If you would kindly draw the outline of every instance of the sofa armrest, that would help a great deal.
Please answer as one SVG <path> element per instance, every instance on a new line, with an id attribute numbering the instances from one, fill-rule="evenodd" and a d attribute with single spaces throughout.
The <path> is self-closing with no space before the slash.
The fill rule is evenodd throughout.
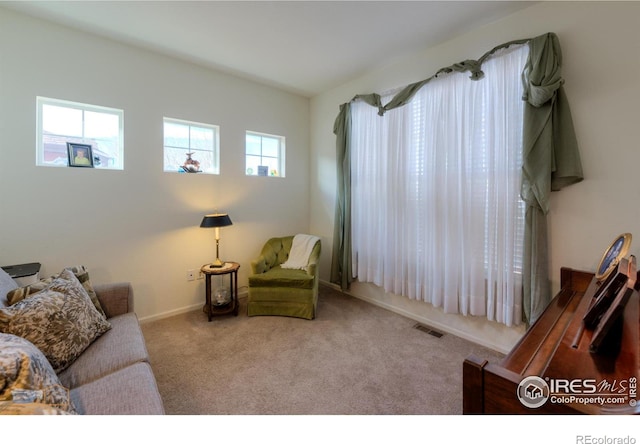
<path id="1" fill-rule="evenodd" d="M 260 255 L 258 259 L 251 261 L 250 266 L 251 264 L 252 274 L 261 274 L 267 271 L 268 269 L 266 261 L 266 259 L 264 255 Z"/>
<path id="2" fill-rule="evenodd" d="M 317 278 L 318 263 L 319 261 L 321 249 L 321 242 L 319 241 L 315 244 L 311 253 L 307 267 L 307 271 L 308 275 L 313 276 Z"/>
<path id="3" fill-rule="evenodd" d="M 115 283 L 94 285 L 94 290 L 103 309 L 108 319 L 109 318 L 130 312 L 133 312 L 133 290 L 131 284 L 127 282 L 123 282 L 119 283 Z"/>

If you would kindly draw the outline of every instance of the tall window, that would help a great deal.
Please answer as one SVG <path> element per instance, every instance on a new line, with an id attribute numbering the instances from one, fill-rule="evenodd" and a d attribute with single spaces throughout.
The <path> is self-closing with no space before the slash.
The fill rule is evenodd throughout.
<path id="1" fill-rule="evenodd" d="M 118 169 L 123 169 L 123 110 L 42 97 L 37 97 L 37 165 L 56 166 L 68 166 L 67 142 L 72 142 L 91 145 L 95 168 Z"/>
<path id="2" fill-rule="evenodd" d="M 386 291 L 431 303 L 449 313 L 479 315 L 509 325 L 521 323 L 522 289 L 522 261 L 524 222 L 524 205 L 520 198 L 523 110 L 521 74 L 528 55 L 528 44 L 502 50 L 483 63 L 484 79 L 471 81 L 468 73 L 454 73 L 440 76 L 422 87 L 408 105 L 389 111 L 381 118 L 377 109 L 359 101 L 352 104 L 352 242 L 354 278 L 384 287 Z"/>
<path id="3" fill-rule="evenodd" d="M 248 131 L 246 133 L 246 175 L 274 176 L 281 177 L 285 177 L 285 137 Z"/>
<path id="4" fill-rule="evenodd" d="M 192 168 L 191 172 L 201 172 L 211 174 L 219 174 L 219 126 L 185 121 L 176 119 L 164 118 L 164 172 L 184 172 L 186 168 Z"/>

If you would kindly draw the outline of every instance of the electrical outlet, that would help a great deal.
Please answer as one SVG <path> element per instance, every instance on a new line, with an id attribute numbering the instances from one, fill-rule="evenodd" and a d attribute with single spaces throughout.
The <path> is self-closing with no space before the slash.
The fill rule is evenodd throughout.
<path id="1" fill-rule="evenodd" d="M 191 269 L 187 271 L 187 279 L 188 281 L 192 281 L 195 280 L 196 271 L 197 270 Z"/>

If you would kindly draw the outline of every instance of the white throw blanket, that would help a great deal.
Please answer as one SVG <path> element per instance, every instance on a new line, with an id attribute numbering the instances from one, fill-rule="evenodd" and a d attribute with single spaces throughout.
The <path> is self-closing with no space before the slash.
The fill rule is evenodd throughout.
<path id="1" fill-rule="evenodd" d="M 291 249 L 287 261 L 281 264 L 281 268 L 296 269 L 306 269 L 310 255 L 316 242 L 319 240 L 319 237 L 305 234 L 298 234 L 294 236 Z"/>

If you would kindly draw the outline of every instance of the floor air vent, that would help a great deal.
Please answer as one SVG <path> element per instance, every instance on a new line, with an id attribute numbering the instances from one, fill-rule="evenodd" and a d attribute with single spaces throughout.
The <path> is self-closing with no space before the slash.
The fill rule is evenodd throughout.
<path id="1" fill-rule="evenodd" d="M 429 334 L 437 338 L 441 338 L 443 335 L 443 333 L 437 331 L 425 325 L 419 323 L 414 325 L 414 328 L 421 331 Z"/>

